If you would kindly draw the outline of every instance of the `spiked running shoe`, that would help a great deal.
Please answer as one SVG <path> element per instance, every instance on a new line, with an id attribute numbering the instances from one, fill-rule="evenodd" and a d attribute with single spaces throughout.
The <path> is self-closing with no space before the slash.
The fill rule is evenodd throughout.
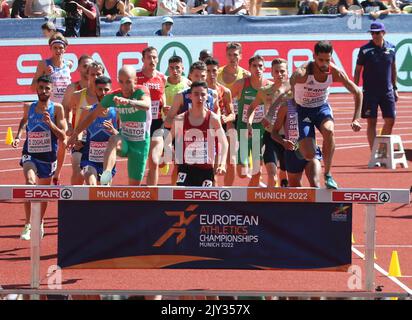
<path id="1" fill-rule="evenodd" d="M 332 175 L 328 174 L 325 174 L 324 179 L 325 177 L 325 185 L 327 189 L 338 189 L 338 185 L 337 184 L 333 178 Z"/>

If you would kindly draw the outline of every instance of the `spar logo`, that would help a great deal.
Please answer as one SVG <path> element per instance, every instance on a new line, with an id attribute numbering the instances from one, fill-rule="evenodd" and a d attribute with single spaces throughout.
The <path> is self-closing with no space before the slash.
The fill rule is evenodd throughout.
<path id="1" fill-rule="evenodd" d="M 186 200 L 209 201 L 229 201 L 232 197 L 231 190 L 211 190 L 189 189 L 184 189 L 182 190 L 173 190 L 173 200 Z"/>
<path id="2" fill-rule="evenodd" d="M 369 192 L 354 192 L 350 191 L 346 192 L 342 191 L 332 192 L 332 201 L 341 202 L 351 202 L 374 203 L 385 203 L 390 201 L 390 193 L 386 192 L 371 191 Z"/>
<path id="3" fill-rule="evenodd" d="M 169 43 L 160 50 L 159 55 L 159 62 L 157 68 L 159 70 L 165 70 L 165 75 L 168 76 L 168 61 L 171 57 L 176 55 L 181 57 L 183 61 L 184 69 L 187 75 L 193 60 L 190 50 L 183 44 L 179 42 L 173 42 Z"/>
<path id="4" fill-rule="evenodd" d="M 397 80 L 401 85 L 405 86 L 412 87 L 412 39 L 405 39 L 399 43 L 396 47 L 396 58 L 398 67 L 397 74 Z"/>
<path id="5" fill-rule="evenodd" d="M 73 194 L 71 190 L 66 188 L 65 189 L 55 188 L 21 188 L 17 189 L 13 189 L 13 198 L 18 199 L 63 199 L 67 200 L 72 198 Z"/>
<path id="6" fill-rule="evenodd" d="M 172 216 L 178 217 L 179 221 L 173 224 L 172 227 L 167 230 L 153 245 L 153 247 L 161 247 L 167 240 L 176 235 L 176 243 L 177 245 L 185 238 L 186 234 L 186 229 L 189 225 L 198 215 L 193 213 L 199 205 L 190 205 L 183 211 L 164 211 L 167 216 Z"/>

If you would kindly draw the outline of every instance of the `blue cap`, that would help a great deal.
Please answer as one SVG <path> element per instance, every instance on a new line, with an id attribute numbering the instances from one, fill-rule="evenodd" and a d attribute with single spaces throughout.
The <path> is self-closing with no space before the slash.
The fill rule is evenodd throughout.
<path id="1" fill-rule="evenodd" d="M 120 21 L 120 25 L 122 25 L 128 23 L 132 24 L 132 20 L 128 17 L 123 17 Z"/>
<path id="2" fill-rule="evenodd" d="M 385 27 L 383 23 L 376 21 L 371 24 L 369 32 L 378 31 L 385 31 Z"/>

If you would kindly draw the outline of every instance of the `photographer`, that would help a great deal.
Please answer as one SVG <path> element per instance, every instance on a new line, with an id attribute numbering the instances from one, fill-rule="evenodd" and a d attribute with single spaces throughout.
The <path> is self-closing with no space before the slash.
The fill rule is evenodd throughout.
<path id="1" fill-rule="evenodd" d="M 65 37 L 96 37 L 100 36 L 100 32 L 99 13 L 97 8 L 95 4 L 87 0 L 81 0 L 71 1 L 65 1 L 65 8 L 67 15 L 65 19 L 66 28 Z"/>

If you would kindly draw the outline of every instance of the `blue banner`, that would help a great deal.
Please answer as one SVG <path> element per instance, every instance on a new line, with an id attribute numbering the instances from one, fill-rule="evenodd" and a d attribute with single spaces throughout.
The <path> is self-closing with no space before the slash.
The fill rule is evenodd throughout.
<path id="1" fill-rule="evenodd" d="M 169 268 L 196 269 L 288 269 L 311 270 L 335 270 L 346 271 L 351 261 L 352 204 L 326 203 L 263 203 L 241 202 L 201 202 L 153 201 L 145 202 L 123 201 L 59 201 L 58 265 L 63 268 Z"/>

